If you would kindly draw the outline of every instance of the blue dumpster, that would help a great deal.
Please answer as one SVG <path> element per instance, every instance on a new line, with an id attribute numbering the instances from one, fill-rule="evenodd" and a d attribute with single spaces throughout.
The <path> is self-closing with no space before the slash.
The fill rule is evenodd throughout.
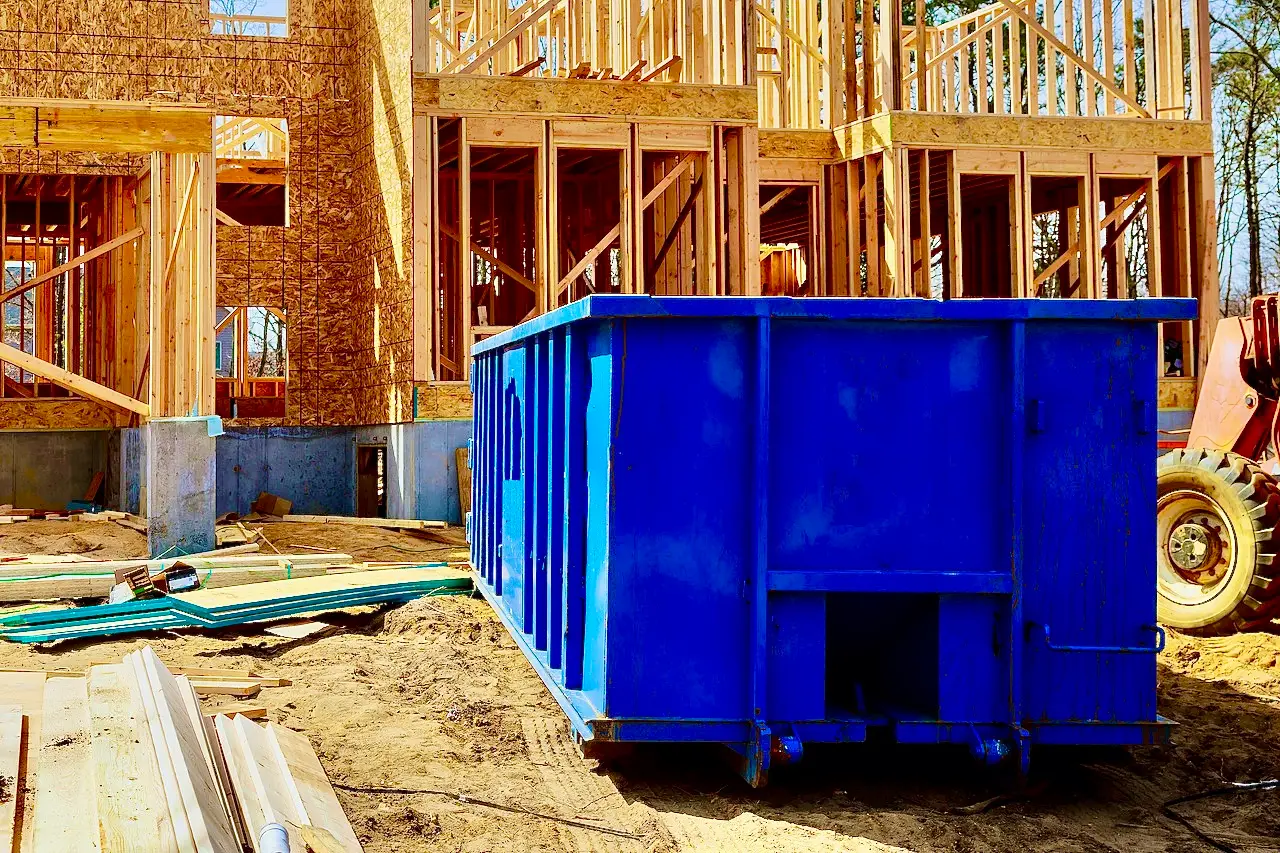
<path id="1" fill-rule="evenodd" d="M 1158 321 L 1194 318 L 1195 300 L 911 300 L 592 296 L 475 345 L 471 557 L 480 587 L 568 717 L 584 750 L 619 742 L 720 742 L 739 753 L 747 780 L 763 785 L 771 764 L 798 759 L 806 742 L 859 742 L 877 728 L 898 742 L 966 744 L 987 763 L 1010 761 L 1025 773 L 1031 744 L 1142 744 L 1167 739 L 1170 723 L 1156 714 L 1156 657 L 1164 638 L 1155 621 L 1155 472 Z"/>

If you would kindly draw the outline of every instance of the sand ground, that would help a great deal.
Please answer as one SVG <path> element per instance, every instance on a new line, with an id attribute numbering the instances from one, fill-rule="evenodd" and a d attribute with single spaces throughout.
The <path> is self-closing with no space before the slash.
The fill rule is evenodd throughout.
<path id="1" fill-rule="evenodd" d="M 293 679 L 292 687 L 265 689 L 258 698 L 272 719 L 309 736 L 334 783 L 359 788 L 417 789 L 432 794 L 338 793 L 368 853 L 423 851 L 852 851 L 900 848 L 919 851 L 1193 851 L 1214 849 L 1160 809 L 1171 798 L 1233 783 L 1280 777 L 1280 631 L 1206 640 L 1172 635 L 1159 667 L 1160 712 L 1180 723 L 1171 746 L 1124 751 L 1038 752 L 1028 796 L 996 801 L 984 810 L 967 808 L 1007 791 L 1005 781 L 977 769 L 962 750 L 855 747 L 809 751 L 806 761 L 759 791 L 746 787 L 714 747 L 644 749 L 606 768 L 578 757 L 558 708 L 483 600 L 458 596 L 423 599 L 397 609 L 338 616 L 342 631 L 315 640 L 289 641 L 250 630 L 59 645 L 51 650 L 0 644 L 0 667 L 74 668 L 119 657 L 147 642 L 171 664 L 245 668 Z M 1186 803 L 1178 813 L 1229 850 L 1280 850 L 1280 793 L 1275 790 Z M 280 547 L 340 547 L 365 559 L 440 559 L 458 555 L 456 547 L 383 531 L 304 530 L 308 525 L 271 525 L 267 535 Z M 0 535 L 0 552 L 40 545 L 36 525 L 69 525 L 65 522 L 28 522 Z M 56 529 L 64 550 L 93 549 L 95 535 L 83 524 Z"/>

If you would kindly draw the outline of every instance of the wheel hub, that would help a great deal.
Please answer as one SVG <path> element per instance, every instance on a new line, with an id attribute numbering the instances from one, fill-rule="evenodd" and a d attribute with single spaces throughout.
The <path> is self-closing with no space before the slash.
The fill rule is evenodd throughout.
<path id="1" fill-rule="evenodd" d="M 1191 506 L 1182 505 L 1182 511 L 1174 516 L 1172 523 L 1166 530 L 1165 553 L 1169 568 L 1183 580 L 1202 588 L 1216 584 L 1227 574 L 1231 564 L 1232 550 L 1230 535 L 1215 503 L 1197 496 Z"/>
<path id="2" fill-rule="evenodd" d="M 1197 522 L 1188 522 L 1180 525 L 1171 533 L 1169 545 L 1170 559 L 1182 570 L 1197 571 L 1204 565 L 1210 553 L 1211 532 Z"/>

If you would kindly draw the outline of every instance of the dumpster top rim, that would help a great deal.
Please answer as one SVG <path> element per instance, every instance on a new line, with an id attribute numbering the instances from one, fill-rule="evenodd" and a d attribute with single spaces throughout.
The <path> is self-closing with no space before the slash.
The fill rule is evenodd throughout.
<path id="1" fill-rule="evenodd" d="M 762 317 L 799 319 L 914 321 L 1002 321 L 1041 320 L 1146 322 L 1196 319 L 1198 311 L 1197 300 L 1190 298 L 1084 299 L 958 299 L 946 301 L 906 298 L 789 297 L 604 295 L 589 296 L 554 310 L 474 344 L 471 354 L 479 355 L 551 329 L 588 319 L 633 318 L 729 318 Z"/>

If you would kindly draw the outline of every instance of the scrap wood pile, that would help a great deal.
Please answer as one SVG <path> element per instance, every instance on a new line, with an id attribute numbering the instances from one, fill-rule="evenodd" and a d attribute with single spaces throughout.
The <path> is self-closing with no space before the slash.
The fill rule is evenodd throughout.
<path id="1" fill-rule="evenodd" d="M 207 589 L 111 604 L 67 608 L 24 610 L 0 616 L 0 638 L 23 643 L 42 643 L 147 631 L 192 628 L 216 629 L 246 624 L 294 618 L 309 614 L 373 604 L 400 603 L 426 595 L 467 593 L 472 587 L 471 575 L 465 568 L 438 567 L 390 568 Z"/>
<path id="2" fill-rule="evenodd" d="M 218 541 L 233 546 L 190 555 L 151 559 L 94 560 L 80 555 L 0 554 L 0 603 L 25 605 L 0 612 L 0 638 L 30 644 L 158 630 L 217 629 L 246 624 L 295 620 L 292 624 L 268 626 L 267 631 L 291 639 L 310 638 L 331 630 L 333 626 L 300 617 L 347 608 L 403 602 L 423 595 L 469 592 L 472 582 L 464 564 L 417 560 L 409 562 L 356 562 L 351 555 L 313 547 L 318 553 L 280 553 L 259 528 L 248 528 L 240 519 L 226 518 L 218 528 Z M 456 533 L 437 521 L 304 516 L 266 517 L 255 513 L 259 518 L 402 529 L 452 542 Z M 30 603 L 71 600 L 107 599 L 103 605 L 53 608 Z M 288 509 L 287 500 L 263 496 L 272 509 Z M 94 515 L 105 520 L 122 520 L 126 514 L 106 511 Z M 260 542 L 276 552 L 263 553 Z"/>
<path id="3" fill-rule="evenodd" d="M 11 505 L 0 505 L 0 524 L 9 524 L 33 520 L 54 520 L 96 522 L 113 522 L 137 531 L 145 533 L 147 528 L 145 520 L 131 514 L 112 510 L 91 511 L 74 509 L 64 510 L 48 510 L 25 508 L 16 508 Z"/>
<path id="4" fill-rule="evenodd" d="M 288 836 L 289 850 L 351 853 L 362 848 L 307 737 L 274 724 L 260 725 L 245 715 L 209 714 L 202 710 L 192 677 L 172 673 L 148 647 L 117 663 L 93 665 L 82 676 L 36 672 L 0 672 L 0 850 L 20 853 L 160 851 L 179 853 L 267 852 L 272 835 Z"/>

